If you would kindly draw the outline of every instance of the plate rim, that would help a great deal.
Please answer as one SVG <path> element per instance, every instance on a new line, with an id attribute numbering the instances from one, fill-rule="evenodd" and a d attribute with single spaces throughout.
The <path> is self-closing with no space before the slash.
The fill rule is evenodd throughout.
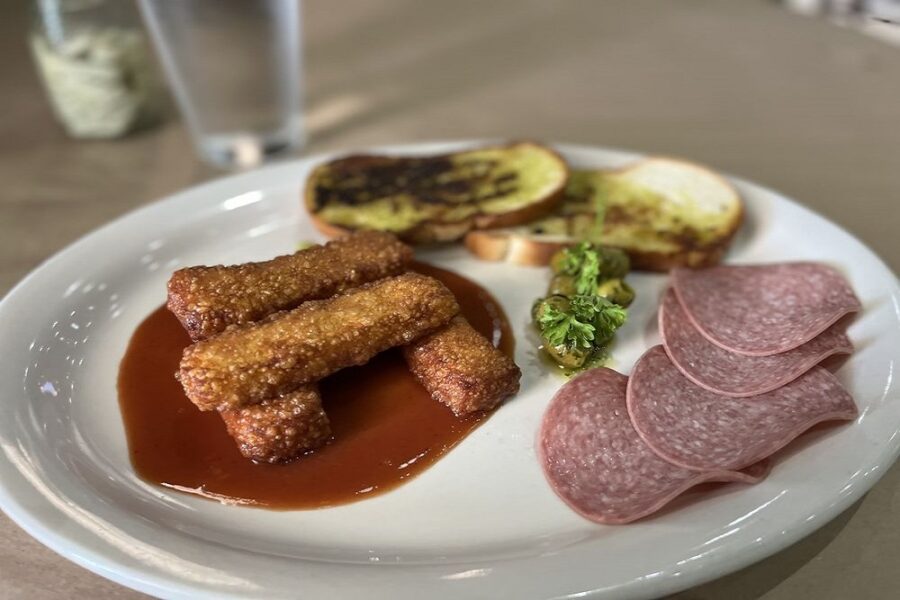
<path id="1" fill-rule="evenodd" d="M 59 555 L 98 575 L 135 590 L 165 597 L 223 597 L 222 591 L 213 591 L 199 583 L 173 580 L 150 569 L 125 565 L 112 553 L 90 548 L 88 543 L 78 538 L 87 533 L 98 539 L 90 530 L 79 526 L 78 534 L 64 533 L 47 526 L 38 515 L 14 499 L 9 481 L 0 478 L 0 507 L 7 516 L 33 538 Z M 648 594 L 674 593 L 709 581 L 748 566 L 802 539 L 834 519 L 878 483 L 900 454 L 900 437 L 896 436 L 887 441 L 874 466 L 882 466 L 862 485 L 855 485 L 848 494 L 837 497 L 811 521 L 796 522 L 777 535 L 771 535 L 749 546 L 742 552 L 721 557 L 713 556 L 690 570 L 639 585 L 633 580 L 617 584 L 612 588 L 628 597 L 643 597 Z M 236 182 L 258 179 L 262 182 L 275 171 L 309 165 L 350 152 L 420 153 L 486 145 L 499 142 L 498 138 L 439 140 L 369 146 L 310 154 L 271 164 L 255 170 L 228 174 L 181 189 L 128 211 L 86 233 L 38 264 L 0 299 L 0 316 L 15 297 L 41 276 L 41 272 L 65 258 L 67 254 L 92 243 L 94 239 L 130 220 L 180 202 L 183 196 L 212 192 L 218 187 L 230 187 Z M 897 275 L 877 253 L 851 231 L 794 199 L 769 187 L 714 169 L 718 173 L 738 187 L 749 186 L 776 196 L 782 202 L 822 220 L 863 247 L 892 278 L 884 286 L 896 292 L 900 286 Z M 564 154 L 609 152 L 630 160 L 659 155 L 600 145 L 543 142 Z M 595 588 L 561 597 L 592 597 L 610 589 Z M 238 591 L 225 597 L 243 597 Z M 24 477 L 20 478 L 27 485 L 34 485 Z"/>

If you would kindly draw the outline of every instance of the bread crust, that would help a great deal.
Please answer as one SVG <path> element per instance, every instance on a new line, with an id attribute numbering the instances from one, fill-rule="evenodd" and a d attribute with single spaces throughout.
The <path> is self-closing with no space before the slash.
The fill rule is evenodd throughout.
<path id="1" fill-rule="evenodd" d="M 570 170 L 562 156 L 555 150 L 533 141 L 521 140 L 498 146 L 487 146 L 470 150 L 480 150 L 494 148 L 509 148 L 525 144 L 539 146 L 555 158 L 559 167 L 565 174 L 560 183 L 543 198 L 513 211 L 502 213 L 477 213 L 463 220 L 448 222 L 437 220 L 425 220 L 408 230 L 391 232 L 404 242 L 415 244 L 425 244 L 449 242 L 460 240 L 469 232 L 474 230 L 510 227 L 524 224 L 549 214 L 564 200 L 564 193 Z M 311 184 L 315 179 L 316 170 L 328 164 L 324 162 L 312 171 L 306 181 L 302 195 L 303 204 L 315 228 L 321 233 L 331 238 L 347 234 L 355 230 L 328 222 L 317 215 L 312 208 L 314 201 L 314 190 Z M 367 155 L 354 155 L 352 158 L 365 159 Z"/>
<path id="2" fill-rule="evenodd" d="M 465 236 L 464 245 L 481 260 L 490 261 L 503 261 L 522 266 L 547 266 L 554 253 L 576 242 L 555 242 L 531 239 L 525 236 L 496 231 L 473 231 Z M 719 264 L 737 230 L 736 226 L 730 236 L 719 243 L 702 248 L 675 253 L 645 252 L 627 248 L 622 248 L 630 257 L 632 269 L 643 271 L 666 272 L 676 267 L 700 268 Z"/>

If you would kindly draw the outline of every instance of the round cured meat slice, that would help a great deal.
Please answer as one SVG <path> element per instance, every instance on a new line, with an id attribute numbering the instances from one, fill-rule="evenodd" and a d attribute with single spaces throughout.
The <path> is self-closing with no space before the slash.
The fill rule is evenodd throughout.
<path id="1" fill-rule="evenodd" d="M 766 265 L 734 266 L 720 266 L 696 270 L 681 268 L 672 271 L 673 287 L 689 319 L 705 337 L 718 346 L 742 354 L 762 356 L 784 352 L 811 340 L 845 315 L 860 310 L 860 303 L 842 275 L 832 268 L 823 264 L 798 262 Z"/>
<path id="2" fill-rule="evenodd" d="M 575 511 L 591 521 L 609 524 L 627 523 L 653 513 L 692 486 L 709 481 L 735 481 L 755 484 L 768 473 L 768 464 L 754 465 L 743 472 L 717 470 L 701 473 L 676 466 L 660 458 L 642 441 L 629 420 L 625 400 L 627 378 L 611 369 L 597 368 L 581 374 L 564 385 L 553 399 L 543 418 L 537 442 L 537 449 L 544 472 L 555 493 Z"/>
<path id="3" fill-rule="evenodd" d="M 851 396 L 830 372 L 818 366 L 788 384 L 766 394 L 745 398 L 729 398 L 701 388 L 684 377 L 672 363 L 661 346 L 655 346 L 646 352 L 636 364 L 628 383 L 627 406 L 631 421 L 642 440 L 662 458 L 682 467 L 699 471 L 714 469 L 741 469 L 771 455 L 815 424 L 829 420 L 849 420 L 856 417 L 857 409 Z"/>
<path id="4" fill-rule="evenodd" d="M 732 397 L 748 397 L 771 391 L 795 379 L 829 356 L 836 354 L 849 354 L 854 349 L 841 324 L 833 325 L 808 342 L 786 352 L 767 356 L 749 356 L 728 351 L 714 344 L 704 337 L 689 320 L 673 291 L 669 290 L 665 295 L 659 310 L 659 327 L 666 353 L 682 374 L 696 384 L 713 392 Z"/>

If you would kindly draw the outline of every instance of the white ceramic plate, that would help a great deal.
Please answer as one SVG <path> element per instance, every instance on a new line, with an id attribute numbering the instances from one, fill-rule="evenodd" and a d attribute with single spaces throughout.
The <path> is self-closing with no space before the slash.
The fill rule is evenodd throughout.
<path id="1" fill-rule="evenodd" d="M 193 188 L 126 216 L 82 239 L 34 271 L 0 303 L 0 395 L 4 406 L 0 423 L 0 506 L 35 538 L 82 566 L 135 589 L 165 597 L 442 598 L 652 597 L 694 585 L 750 564 L 803 537 L 838 514 L 874 484 L 900 450 L 900 392 L 893 376 L 894 360 L 900 356 L 900 294 L 896 278 L 868 248 L 834 224 L 770 190 L 736 180 L 747 205 L 747 220 L 727 260 L 736 262 L 820 259 L 844 269 L 865 308 L 849 332 L 858 350 L 838 374 L 860 404 L 860 417 L 852 424 L 805 436 L 783 453 L 769 478 L 755 486 L 732 485 L 679 501 L 658 516 L 628 526 L 597 526 L 572 513 L 549 489 L 534 456 L 533 437 L 546 404 L 563 381 L 540 366 L 527 334 L 529 304 L 546 289 L 547 270 L 478 262 L 460 247 L 424 253 L 422 258 L 455 269 L 482 283 L 502 301 L 517 334 L 517 362 L 523 369 L 522 392 L 434 467 L 395 491 L 354 504 L 322 510 L 283 512 L 223 505 L 150 485 L 137 478 L 130 466 L 114 383 L 127 340 L 139 322 L 165 300 L 165 283 L 172 270 L 185 265 L 241 262 L 293 251 L 300 240 L 318 239 L 300 207 L 298 190 L 317 157 L 271 167 Z M 615 367 L 626 373 L 643 350 L 658 340 L 654 315 L 665 275 L 632 275 L 639 296 L 614 351 Z M 560 151 L 576 167 L 611 167 L 630 162 L 635 154 L 561 145 Z M 379 149 L 404 153 L 448 151 L 467 144 L 432 144 Z"/>

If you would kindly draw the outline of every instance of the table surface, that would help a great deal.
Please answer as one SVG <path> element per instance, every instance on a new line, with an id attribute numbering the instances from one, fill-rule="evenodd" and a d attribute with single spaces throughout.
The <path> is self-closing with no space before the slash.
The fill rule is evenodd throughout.
<path id="1" fill-rule="evenodd" d="M 817 210 L 859 236 L 897 270 L 900 262 L 895 205 L 900 187 L 900 50 L 822 21 L 791 15 L 771 2 L 734 0 L 667 3 L 639 0 L 595 2 L 421 2 L 402 0 L 375 3 L 351 0 L 335 10 L 325 1 L 305 5 L 307 110 L 311 152 L 387 143 L 477 137 L 530 138 L 609 146 L 688 157 L 778 189 Z M 27 15 L 19 3 L 8 3 L 0 19 L 0 295 L 44 259 L 97 226 L 133 208 L 220 173 L 197 161 L 181 123 L 173 115 L 157 128 L 114 142 L 82 142 L 68 139 L 54 122 L 26 47 Z M 900 467 L 894 467 L 861 501 L 807 539 L 747 569 L 675 596 L 678 600 L 891 597 L 900 587 Z M 41 546 L 0 513 L 0 598 L 132 598 L 140 595 L 85 571 Z"/>

